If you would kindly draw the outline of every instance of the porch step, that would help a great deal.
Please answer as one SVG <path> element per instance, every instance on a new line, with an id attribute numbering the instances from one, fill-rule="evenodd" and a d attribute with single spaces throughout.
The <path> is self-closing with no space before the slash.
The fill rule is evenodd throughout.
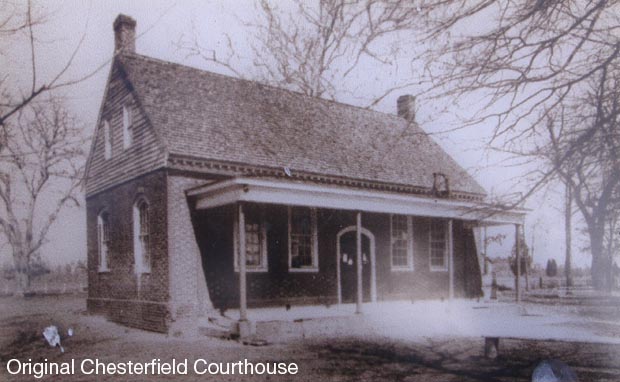
<path id="1" fill-rule="evenodd" d="M 201 320 L 198 325 L 198 334 L 200 335 L 217 338 L 230 339 L 231 337 L 233 325 L 236 321 L 232 319 L 224 316 L 213 314 L 204 319 Z"/>
<path id="2" fill-rule="evenodd" d="M 227 328 L 217 325 L 210 323 L 203 323 L 198 327 L 198 331 L 199 335 L 223 339 L 229 339 L 231 336 L 231 329 Z"/>
<path id="3" fill-rule="evenodd" d="M 292 321 L 277 320 L 269 321 L 260 321 L 256 323 L 256 336 L 272 343 L 284 342 L 288 340 L 296 339 L 332 337 L 342 333 L 368 333 L 369 328 L 363 316 L 350 315 L 342 317 L 328 317 L 296 320 Z"/>

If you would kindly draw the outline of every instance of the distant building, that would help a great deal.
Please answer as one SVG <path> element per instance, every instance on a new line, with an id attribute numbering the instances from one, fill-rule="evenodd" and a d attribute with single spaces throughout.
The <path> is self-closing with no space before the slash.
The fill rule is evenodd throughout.
<path id="1" fill-rule="evenodd" d="M 414 97 L 400 96 L 397 116 L 376 112 L 150 58 L 135 53 L 135 20 L 121 14 L 114 23 L 116 49 L 86 169 L 89 295 L 87 308 L 124 324 L 156 331 L 167 331 L 174 321 L 240 307 L 242 319 L 247 308 L 272 305 L 329 304 L 415 298 L 479 297 L 481 290 L 481 260 L 477 255 L 474 228 L 480 224 L 522 224 L 522 212 L 479 210 L 486 192 L 414 122 Z M 361 248 L 356 245 L 359 223 Z"/>

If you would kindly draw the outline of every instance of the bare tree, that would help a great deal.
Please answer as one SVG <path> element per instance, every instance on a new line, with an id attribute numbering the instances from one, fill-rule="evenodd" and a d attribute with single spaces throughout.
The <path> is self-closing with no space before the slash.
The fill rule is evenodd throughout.
<path id="1" fill-rule="evenodd" d="M 20 291 L 24 292 L 28 290 L 34 269 L 41 260 L 41 249 L 46 241 L 50 228 L 65 206 L 79 204 L 76 195 L 82 180 L 82 168 L 84 160 L 82 129 L 67 111 L 59 98 L 47 97 L 23 106 L 18 115 L 0 127 L 3 133 L 5 145 L 0 158 L 0 236 L 8 243 L 12 253 Z"/>
<path id="2" fill-rule="evenodd" d="M 42 78 L 41 65 L 49 64 L 45 57 L 41 57 L 41 41 L 39 40 L 40 28 L 44 26 L 48 20 L 41 8 L 34 6 L 30 0 L 26 3 L 16 2 L 3 2 L 0 11 L 0 63 L 4 62 L 4 69 L 0 77 L 0 126 L 4 126 L 9 118 L 17 114 L 30 103 L 42 95 L 53 90 L 77 84 L 93 76 L 107 64 L 107 62 L 99 67 L 80 76 L 72 78 L 67 77 L 86 35 L 82 34 L 81 38 L 71 53 L 57 71 Z M 17 51 L 16 46 L 27 46 L 28 56 L 23 65 L 10 65 L 11 52 Z M 0 141 L 0 150 L 2 150 L 2 141 Z"/>
<path id="3" fill-rule="evenodd" d="M 227 35 L 227 49 L 218 52 L 209 48 L 202 43 L 196 33 L 181 38 L 177 45 L 190 56 L 198 56 L 210 63 L 223 67 L 239 77 L 248 78 L 303 93 L 307 95 L 336 100 L 345 88 L 345 81 L 355 74 L 362 60 L 369 59 L 377 65 L 390 65 L 399 53 L 401 45 L 390 41 L 401 33 L 411 32 L 414 21 L 415 8 L 406 0 L 383 1 L 377 0 L 352 1 L 346 0 L 320 0 L 313 2 L 298 0 L 288 4 L 291 8 L 278 7 L 276 2 L 265 0 L 257 0 L 257 19 L 251 22 L 242 22 L 248 31 L 247 35 L 251 36 L 249 57 L 240 56 L 241 48 Z M 385 94 L 372 98 L 372 106 L 395 90 L 410 86 L 412 82 L 384 88 Z M 242 60 L 250 58 L 251 69 L 242 68 Z"/>
<path id="4" fill-rule="evenodd" d="M 608 272 L 609 260 L 603 250 L 604 227 L 617 194 L 620 177 L 616 142 L 618 131 L 614 93 L 618 85 L 620 62 L 620 2 L 613 0 L 578 1 L 538 0 L 518 0 L 498 1 L 482 0 L 445 2 L 441 0 L 426 0 L 417 3 L 422 42 L 432 42 L 426 57 L 426 72 L 430 74 L 429 97 L 482 100 L 482 106 L 469 116 L 464 126 L 491 123 L 494 127 L 489 143 L 490 147 L 536 161 L 543 160 L 551 150 L 552 163 L 534 174 L 529 188 L 523 195 L 523 200 L 551 182 L 562 177 L 571 187 L 575 204 L 587 223 L 592 255 L 592 271 L 594 286 L 606 289 L 610 284 Z M 562 114 L 560 110 L 571 110 L 561 134 L 556 129 L 560 125 L 546 123 Z"/>
<path id="5" fill-rule="evenodd" d="M 613 252 L 605 247 L 613 248 L 615 220 L 620 212 L 620 90 L 618 86 L 620 79 L 619 66 L 602 71 L 596 80 L 590 80 L 590 90 L 585 92 L 583 98 L 554 118 L 550 115 L 546 125 L 550 143 L 548 147 L 553 169 L 570 188 L 574 202 L 584 219 L 590 241 L 590 249 L 592 253 L 592 274 L 594 286 L 601 289 L 610 289 L 613 282 L 612 268 L 613 262 Z"/>

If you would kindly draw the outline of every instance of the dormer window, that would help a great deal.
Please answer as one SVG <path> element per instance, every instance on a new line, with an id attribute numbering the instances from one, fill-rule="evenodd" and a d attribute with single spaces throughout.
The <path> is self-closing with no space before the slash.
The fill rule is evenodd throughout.
<path id="1" fill-rule="evenodd" d="M 133 134 L 133 128 L 132 111 L 130 105 L 124 105 L 123 108 L 123 148 L 127 149 L 131 146 L 132 142 Z"/>
<path id="2" fill-rule="evenodd" d="M 108 122 L 109 121 L 104 121 L 103 126 L 104 151 L 104 158 L 106 159 L 110 159 L 112 154 L 112 146 L 111 141 L 110 126 Z"/>

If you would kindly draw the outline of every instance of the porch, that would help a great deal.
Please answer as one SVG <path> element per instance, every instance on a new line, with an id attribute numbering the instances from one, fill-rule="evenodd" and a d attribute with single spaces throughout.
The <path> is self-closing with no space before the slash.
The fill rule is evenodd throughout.
<path id="1" fill-rule="evenodd" d="M 269 342 L 281 342 L 293 339 L 308 338 L 362 336 L 368 340 L 374 337 L 389 338 L 414 342 L 427 338 L 479 337 L 481 350 L 486 337 L 507 338 L 540 341 L 558 341 L 620 344 L 620 324 L 611 320 L 593 320 L 586 317 L 583 312 L 561 306 L 547 306 L 529 303 L 520 304 L 456 299 L 451 301 L 387 301 L 375 303 L 364 303 L 364 315 L 355 314 L 356 304 L 344 304 L 333 306 L 302 306 L 287 310 L 280 308 L 256 308 L 248 311 L 248 319 L 256 325 L 256 336 Z M 232 320 L 239 320 L 239 310 L 231 310 L 225 315 Z"/>
<path id="2" fill-rule="evenodd" d="M 513 223 L 517 234 L 523 222 L 524 211 L 507 211 L 470 201 L 379 191 L 355 189 L 342 186 L 300 182 L 287 179 L 234 178 L 208 184 L 187 191 L 197 214 L 207 228 L 197 227 L 197 236 L 210 238 L 210 242 L 199 243 L 212 300 L 222 312 L 238 309 L 238 321 L 243 322 L 255 319 L 248 312 L 248 305 L 257 306 L 256 301 L 270 302 L 290 310 L 291 306 L 305 318 L 312 316 L 312 307 L 299 307 L 306 304 L 337 305 L 332 311 L 336 316 L 347 313 L 347 301 L 354 302 L 354 313 L 362 313 L 365 303 L 400 298 L 421 298 L 452 299 L 456 297 L 477 297 L 473 291 L 479 285 L 481 260 L 473 231 L 476 226 Z M 218 298 L 223 296 L 224 302 L 217 304 Z M 296 213 L 304 216 L 297 222 Z"/>

